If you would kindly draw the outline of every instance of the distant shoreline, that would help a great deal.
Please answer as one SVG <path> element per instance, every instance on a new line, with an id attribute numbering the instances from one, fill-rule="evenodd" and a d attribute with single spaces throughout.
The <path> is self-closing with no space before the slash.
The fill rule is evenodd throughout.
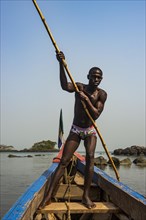
<path id="1" fill-rule="evenodd" d="M 54 152 L 58 152 L 61 150 L 59 149 L 52 149 L 43 151 L 37 150 L 39 151 L 35 150 L 0 150 L 0 154 L 1 152 L 4 153 L 2 152 L 11 153 L 41 153 Z"/>

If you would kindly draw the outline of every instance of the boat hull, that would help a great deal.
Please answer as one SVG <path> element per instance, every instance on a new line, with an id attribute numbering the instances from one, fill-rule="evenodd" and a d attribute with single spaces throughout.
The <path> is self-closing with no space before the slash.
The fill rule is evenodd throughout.
<path id="1" fill-rule="evenodd" d="M 97 184 L 105 193 L 106 197 L 107 195 L 111 201 L 115 204 L 124 212 L 133 219 L 138 220 L 146 220 L 146 198 L 144 198 L 144 196 L 133 190 L 129 187 L 121 182 L 120 182 L 115 179 L 111 177 L 103 171 L 98 168 L 94 166 L 94 171 L 93 182 Z M 78 161 L 78 169 L 84 176 L 85 168 L 85 163 L 80 161 Z"/>
<path id="2" fill-rule="evenodd" d="M 96 167 L 94 167 L 94 173 L 93 177 L 94 189 L 93 195 L 99 195 L 96 201 L 101 202 L 101 197 L 100 193 L 102 190 L 102 201 L 108 202 L 112 202 L 115 207 L 116 205 L 117 209 L 122 211 L 120 212 L 126 213 L 127 219 L 140 220 L 146 220 L 146 199 L 139 193 L 134 191 L 130 188 L 124 184 L 116 180 L 108 175 L 103 171 Z M 57 167 L 60 161 L 61 153 L 59 158 L 57 157 L 58 162 L 52 163 L 49 169 L 44 172 L 26 191 L 18 200 L 6 214 L 1 220 L 30 220 L 35 219 L 35 215 L 45 195 L 49 185 L 51 181 L 51 178 Z M 78 158 L 76 166 L 76 170 L 84 176 L 85 174 L 85 159 L 80 155 L 76 153 L 76 157 Z M 82 186 L 75 188 L 79 190 L 79 191 L 76 190 L 72 192 L 72 195 L 75 191 L 78 195 L 75 195 L 79 202 L 81 202 L 81 194 L 83 190 L 84 185 L 82 181 Z M 117 213 L 117 219 L 122 219 L 119 217 Z M 62 185 L 59 187 L 67 187 Z M 59 189 L 57 195 L 59 195 Z M 91 189 L 92 192 L 92 186 Z"/>
<path id="3" fill-rule="evenodd" d="M 3 220 L 32 220 L 35 213 L 42 201 L 45 193 L 46 188 L 46 184 L 49 184 L 49 181 L 51 181 L 51 177 L 58 165 L 58 163 L 52 163 L 52 164 L 49 169 L 44 172 L 26 191 L 17 201 L 6 214 L 2 219 Z"/>

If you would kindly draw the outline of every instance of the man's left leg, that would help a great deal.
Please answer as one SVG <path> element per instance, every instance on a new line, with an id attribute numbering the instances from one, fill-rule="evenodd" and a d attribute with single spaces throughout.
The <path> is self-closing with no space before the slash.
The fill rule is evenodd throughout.
<path id="1" fill-rule="evenodd" d="M 89 208 L 95 208 L 95 205 L 91 200 L 89 196 L 91 182 L 92 182 L 93 173 L 94 165 L 94 156 L 95 150 L 97 139 L 97 137 L 95 136 L 90 136 L 86 138 L 84 142 L 85 147 L 86 151 L 86 163 L 85 176 L 84 187 L 84 191 L 82 201 L 82 203 L 88 207 Z"/>

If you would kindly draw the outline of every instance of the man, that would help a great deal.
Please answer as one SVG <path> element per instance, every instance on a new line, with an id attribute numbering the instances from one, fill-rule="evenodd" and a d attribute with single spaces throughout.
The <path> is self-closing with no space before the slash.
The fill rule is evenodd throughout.
<path id="1" fill-rule="evenodd" d="M 86 152 L 86 167 L 85 174 L 84 191 L 82 199 L 82 203 L 88 208 L 94 208 L 95 204 L 91 200 L 89 197 L 90 186 L 92 181 L 93 174 L 94 160 L 94 155 L 96 144 L 97 139 L 96 135 L 96 131 L 91 121 L 88 117 L 82 105 L 81 100 L 85 102 L 87 108 L 93 119 L 95 120 L 99 117 L 103 110 L 105 102 L 107 98 L 107 93 L 103 90 L 98 87 L 102 79 L 103 74 L 101 70 L 97 67 L 91 68 L 87 77 L 89 81 L 87 85 L 80 83 L 76 83 L 79 90 L 80 91 L 75 93 L 75 99 L 74 114 L 73 123 L 68 137 L 65 143 L 62 158 L 57 169 L 52 178 L 52 183 L 49 188 L 47 196 L 43 205 L 43 207 L 51 202 L 51 197 L 54 189 L 60 179 L 64 173 L 65 167 L 68 165 L 73 154 L 79 146 L 81 140 L 83 139 Z M 67 81 L 67 79 L 62 61 L 65 57 L 62 51 L 56 55 L 59 62 L 60 68 L 60 81 L 62 89 L 71 93 L 76 91 L 72 83 Z"/>

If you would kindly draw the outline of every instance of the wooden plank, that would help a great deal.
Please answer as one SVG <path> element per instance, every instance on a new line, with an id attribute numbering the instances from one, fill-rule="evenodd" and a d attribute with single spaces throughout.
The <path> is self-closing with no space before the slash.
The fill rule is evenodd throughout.
<path id="1" fill-rule="evenodd" d="M 84 186 L 84 177 L 81 173 L 77 172 L 74 179 L 74 182 L 78 185 Z M 91 185 L 92 186 L 96 186 L 98 185 L 92 182 Z"/>
<path id="2" fill-rule="evenodd" d="M 106 202 L 95 202 L 96 206 L 95 208 L 91 209 L 86 208 L 82 203 L 76 202 L 67 203 L 67 204 L 59 202 L 55 202 L 48 205 L 44 207 L 44 208 L 39 211 L 42 213 L 66 213 L 68 210 L 67 205 L 69 206 L 70 213 L 118 213 L 120 211 L 119 208 L 112 203 Z"/>
<path id="3" fill-rule="evenodd" d="M 74 181 L 77 185 L 84 185 L 84 180 L 83 175 L 78 172 L 77 172 L 75 176 Z"/>
<path id="4" fill-rule="evenodd" d="M 115 204 L 124 212 L 133 219 L 136 220 L 146 220 L 146 198 L 137 192 L 136 192 L 126 185 L 109 176 L 109 175 L 104 172 L 96 167 L 94 167 L 94 172 L 93 181 L 104 191 L 110 196 L 111 201 Z M 85 168 L 85 164 L 79 161 L 78 162 L 78 170 L 82 173 L 84 174 Z"/>
<path id="5" fill-rule="evenodd" d="M 69 186 L 67 185 L 69 184 L 62 184 L 57 187 L 57 191 L 55 195 L 53 196 L 56 198 L 62 199 L 66 199 L 70 198 L 72 200 L 81 200 L 82 198 L 84 187 L 83 185 L 77 185 L 73 184 Z M 90 189 L 90 196 L 91 200 L 96 201 L 100 201 L 100 188 L 96 186 L 91 186 Z"/>

